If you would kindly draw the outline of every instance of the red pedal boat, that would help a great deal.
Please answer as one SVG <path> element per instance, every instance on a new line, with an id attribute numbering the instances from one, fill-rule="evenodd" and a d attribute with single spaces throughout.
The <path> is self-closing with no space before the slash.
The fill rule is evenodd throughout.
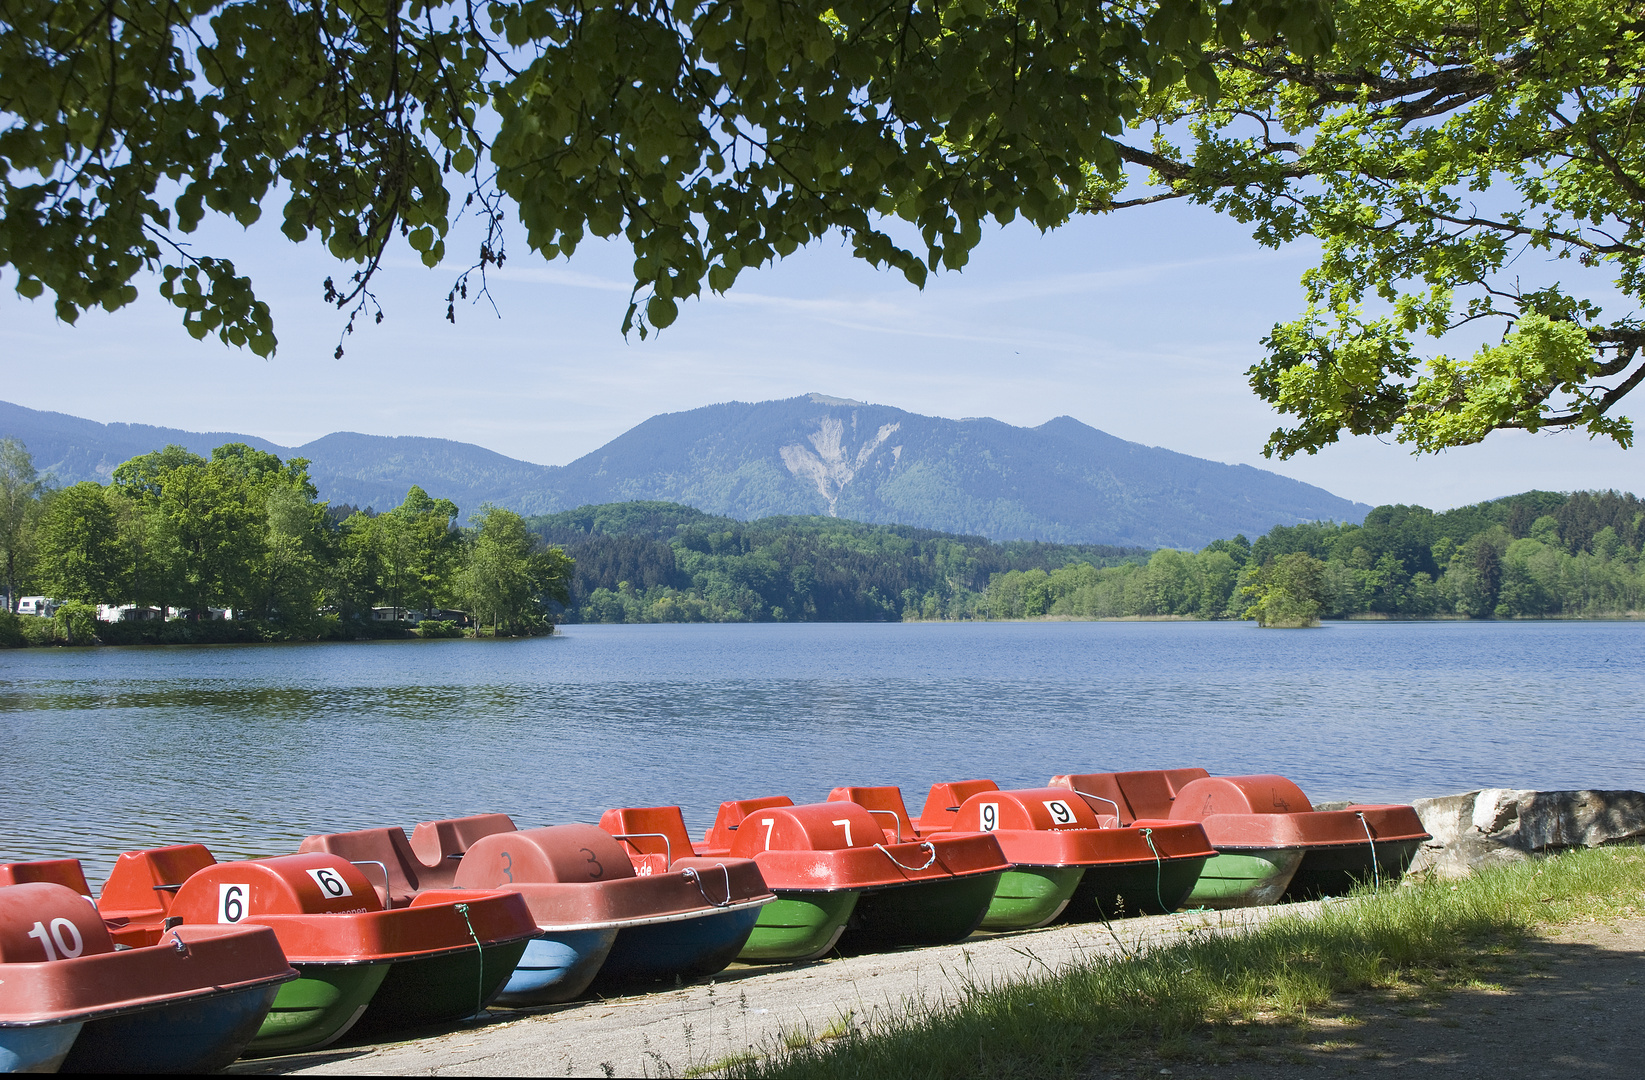
<path id="1" fill-rule="evenodd" d="M 151 945 L 119 950 L 89 898 L 80 866 L 71 859 L 0 866 L 0 882 L 20 882 L 0 887 L 0 1071 L 211 1073 L 237 1058 L 258 1031 L 283 984 L 298 979 L 270 929 L 252 926 L 176 926 L 158 935 Z"/>
<path id="2" fill-rule="evenodd" d="M 721 970 L 738 955 L 753 928 L 760 907 L 774 899 L 751 860 L 731 858 L 659 867 L 642 860 L 637 868 L 620 842 L 596 826 L 575 824 L 519 831 L 507 815 L 491 814 L 419 823 L 409 839 L 395 827 L 309 837 L 303 849 L 329 851 L 362 864 L 385 867 L 388 894 L 394 903 L 406 903 L 434 880 L 465 887 L 509 890 L 523 897 L 538 929 L 499 997 L 502 1004 L 531 1005 L 571 1000 L 592 986 L 604 988 L 706 976 Z"/>
<path id="3" fill-rule="evenodd" d="M 797 806 L 784 796 L 724 802 L 703 844 L 692 849 L 676 807 L 608 811 L 601 826 L 630 835 L 645 832 L 667 832 L 673 850 L 703 856 L 751 857 L 779 900 L 763 909 L 742 957 L 751 960 L 814 959 L 837 945 L 850 952 L 957 941 L 973 933 L 985 915 L 1001 874 L 1010 867 L 994 838 L 980 835 L 926 839 L 886 837 L 874 816 L 857 804 L 834 802 Z"/>
<path id="4" fill-rule="evenodd" d="M 863 806 L 899 834 L 924 838 L 982 832 L 995 836 L 1013 867 L 1004 874 L 982 925 L 989 929 L 1015 929 L 1046 925 L 1060 918 L 1080 921 L 1129 914 L 1175 911 L 1192 888 L 1204 863 L 1215 854 L 1202 829 L 1192 822 L 1158 822 L 1135 829 L 1119 828 L 1113 817 L 1101 818 L 1082 800 L 1061 789 L 1000 790 L 990 779 L 934 784 L 919 819 L 910 818 L 898 787 L 838 787 L 829 794 L 830 801 L 851 801 Z"/>
<path id="5" fill-rule="evenodd" d="M 1337 811 L 1316 811 L 1296 783 L 1277 775 L 1214 777 L 1198 768 L 1057 776 L 1050 784 L 1080 792 L 1093 807 L 1116 808 L 1123 823 L 1160 818 L 1201 823 L 1219 855 L 1208 864 L 1188 903 L 1213 907 L 1233 907 L 1344 894 L 1357 883 L 1397 882 L 1428 835 L 1414 809 L 1407 805 L 1356 805 Z"/>

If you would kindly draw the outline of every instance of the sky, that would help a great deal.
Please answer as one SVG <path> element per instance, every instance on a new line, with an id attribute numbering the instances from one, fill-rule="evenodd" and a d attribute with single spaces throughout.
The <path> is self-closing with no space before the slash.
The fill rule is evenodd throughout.
<path id="1" fill-rule="evenodd" d="M 758 401 L 818 392 L 949 418 L 984 416 L 1031 427 L 1063 414 L 1125 439 L 1211 459 L 1269 469 L 1367 504 L 1414 503 L 1442 509 L 1523 491 L 1616 488 L 1645 493 L 1645 455 L 1575 433 L 1496 433 L 1477 446 L 1419 458 L 1390 440 L 1358 437 L 1290 462 L 1262 458 L 1261 445 L 1281 419 L 1249 390 L 1245 376 L 1269 327 L 1301 311 L 1300 275 L 1312 263 L 1309 245 L 1264 250 L 1237 224 L 1202 208 L 1168 203 L 1080 221 L 1045 235 L 1023 223 L 987 232 L 964 272 L 935 274 L 923 291 L 853 258 L 837 237 L 817 243 L 773 267 L 744 273 L 729 295 L 684 303 L 677 323 L 650 340 L 621 336 L 632 255 L 619 244 L 593 242 L 552 264 L 528 251 L 516 227 L 506 269 L 491 276 L 494 303 L 460 305 L 456 325 L 445 322 L 445 296 L 458 267 L 427 270 L 400 248 L 376 283 L 385 321 L 360 325 L 333 359 L 345 317 L 320 299 L 324 277 L 347 274 L 316 244 L 292 245 L 268 221 L 246 230 L 214 222 L 193 237 L 196 252 L 231 256 L 272 306 L 281 346 L 271 359 L 188 336 L 151 279 L 138 281 L 143 297 L 120 312 L 87 314 L 73 327 L 55 320 L 49 300 L 22 301 L 0 277 L 0 400 L 93 419 L 250 434 L 292 447 L 334 431 L 450 438 L 544 465 L 568 464 L 651 416 L 731 400 Z"/>

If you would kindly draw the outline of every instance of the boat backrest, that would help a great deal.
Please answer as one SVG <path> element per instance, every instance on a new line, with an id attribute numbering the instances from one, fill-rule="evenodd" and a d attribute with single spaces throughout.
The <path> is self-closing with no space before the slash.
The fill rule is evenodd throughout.
<path id="1" fill-rule="evenodd" d="M 437 884 L 425 882 L 423 878 L 432 876 L 415 858 L 403 829 L 396 827 L 386 827 L 331 834 L 319 834 L 306 837 L 299 846 L 299 852 L 327 852 L 359 866 L 375 887 L 385 884 L 380 878 L 386 871 L 386 888 L 383 903 L 386 908 L 406 907 L 418 891 L 426 887 L 449 887 L 455 876 L 457 861 L 452 859 L 449 877 Z"/>
<path id="2" fill-rule="evenodd" d="M 786 807 L 794 805 L 790 798 L 780 795 L 722 802 L 717 813 L 715 822 L 706 835 L 703 847 L 706 852 L 721 852 L 729 850 L 733 845 L 742 822 L 749 814 L 759 810 L 775 807 Z"/>
<path id="3" fill-rule="evenodd" d="M 1093 774 L 1072 774 L 1053 777 L 1049 786 L 1069 788 L 1087 796 L 1087 800 L 1099 814 L 1114 812 L 1110 802 L 1118 804 L 1120 824 L 1128 824 L 1138 819 L 1168 819 L 1178 791 L 1189 783 L 1209 775 L 1205 769 L 1152 770 Z"/>
<path id="4" fill-rule="evenodd" d="M 507 814 L 494 813 L 422 822 L 415 826 L 410 838 L 410 846 L 419 863 L 428 868 L 443 868 L 448 860 L 454 864 L 479 839 L 496 833 L 517 831 L 516 825 Z"/>
<path id="5" fill-rule="evenodd" d="M 570 824 L 491 835 L 478 840 L 461 861 L 455 887 L 466 889 L 490 889 L 530 883 L 584 883 L 610 881 L 636 877 L 635 867 L 619 842 L 600 827 L 586 824 Z"/>
<path id="6" fill-rule="evenodd" d="M 0 963 L 37 963 L 114 952 L 114 943 L 97 910 L 87 899 L 70 888 L 53 882 L 26 882 L 0 888 Z M 12 998 L 20 1006 L 25 999 Z"/>
<path id="7" fill-rule="evenodd" d="M 623 808 L 607 810 L 598 823 L 604 831 L 619 838 L 635 865 L 649 867 L 653 872 L 666 871 L 673 860 L 695 856 L 696 852 L 686 828 L 681 810 L 678 806 Z"/>
<path id="8" fill-rule="evenodd" d="M 977 779 L 963 781 L 936 783 L 930 790 L 919 820 L 919 827 L 922 833 L 945 831 L 953 828 L 959 809 L 969 798 L 980 793 L 999 790 L 997 784 L 991 780 Z"/>
<path id="9" fill-rule="evenodd" d="M 82 865 L 78 859 L 59 859 L 0 864 L 0 886 L 37 882 L 48 882 L 64 886 L 89 899 L 91 895 L 91 889 L 85 878 Z"/>
<path id="10" fill-rule="evenodd" d="M 798 806 L 792 804 L 771 806 L 754 810 L 743 820 L 730 851 L 734 857 L 755 858 L 764 851 L 825 850 L 872 846 L 883 843 L 883 831 L 867 809 L 853 802 L 843 800 Z"/>
<path id="11" fill-rule="evenodd" d="M 895 786 L 848 786 L 834 788 L 827 797 L 828 801 L 849 801 L 868 809 L 879 823 L 889 842 L 904 842 L 915 839 L 919 835 L 907 810 L 899 788 Z"/>
<path id="12" fill-rule="evenodd" d="M 1184 786 L 1179 793 L 1170 816 L 1178 820 L 1202 820 L 1213 815 L 1238 814 L 1280 814 L 1313 812 L 1311 802 L 1296 784 L 1285 777 L 1274 775 L 1252 775 L 1248 776 L 1199 778 Z"/>
<path id="13" fill-rule="evenodd" d="M 123 853 L 117 860 L 99 896 L 97 907 L 105 919 L 126 919 L 134 923 L 160 922 L 169 914 L 176 892 L 195 873 L 215 864 L 216 860 L 202 844 L 185 844 Z"/>

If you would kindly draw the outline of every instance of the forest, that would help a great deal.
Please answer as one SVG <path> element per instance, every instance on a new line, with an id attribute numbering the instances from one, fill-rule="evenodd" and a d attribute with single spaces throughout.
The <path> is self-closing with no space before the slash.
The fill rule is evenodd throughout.
<path id="1" fill-rule="evenodd" d="M 36 474 L 26 449 L 13 439 L 0 440 L 0 582 L 8 600 L 0 616 L 0 644 L 139 643 L 341 639 L 406 635 L 457 636 L 463 633 L 530 634 L 549 629 L 548 608 L 569 601 L 570 562 L 563 552 L 543 544 L 514 511 L 484 506 L 459 528 L 457 506 L 413 486 L 399 506 L 385 513 L 322 504 L 301 457 L 287 460 L 236 442 L 215 448 L 209 460 L 176 446 L 133 458 L 115 468 L 107 485 L 87 481 L 56 489 Z M 50 618 L 17 616 L 18 600 L 34 594 L 58 601 Z"/>
<path id="2" fill-rule="evenodd" d="M 613 503 L 527 520 L 529 529 L 576 560 L 565 622 L 767 621 L 1157 617 L 1244 619 L 1287 624 L 1326 617 L 1481 618 L 1618 616 L 1645 610 L 1645 574 L 1639 561 L 1645 506 L 1636 496 L 1609 491 L 1565 494 L 1535 491 L 1437 513 L 1419 506 L 1377 506 L 1360 525 L 1323 522 L 1277 527 L 1253 541 L 1242 535 L 1215 541 L 1197 552 L 988 541 L 896 526 L 876 526 L 821 517 L 790 517 L 741 522 L 666 503 Z"/>

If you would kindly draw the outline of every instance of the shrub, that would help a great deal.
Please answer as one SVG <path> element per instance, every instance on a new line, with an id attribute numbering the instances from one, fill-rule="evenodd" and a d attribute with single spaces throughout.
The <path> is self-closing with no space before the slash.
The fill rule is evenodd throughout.
<path id="1" fill-rule="evenodd" d="M 418 635 L 423 638 L 459 638 L 463 637 L 463 632 L 455 620 L 425 620 L 418 626 Z"/>

